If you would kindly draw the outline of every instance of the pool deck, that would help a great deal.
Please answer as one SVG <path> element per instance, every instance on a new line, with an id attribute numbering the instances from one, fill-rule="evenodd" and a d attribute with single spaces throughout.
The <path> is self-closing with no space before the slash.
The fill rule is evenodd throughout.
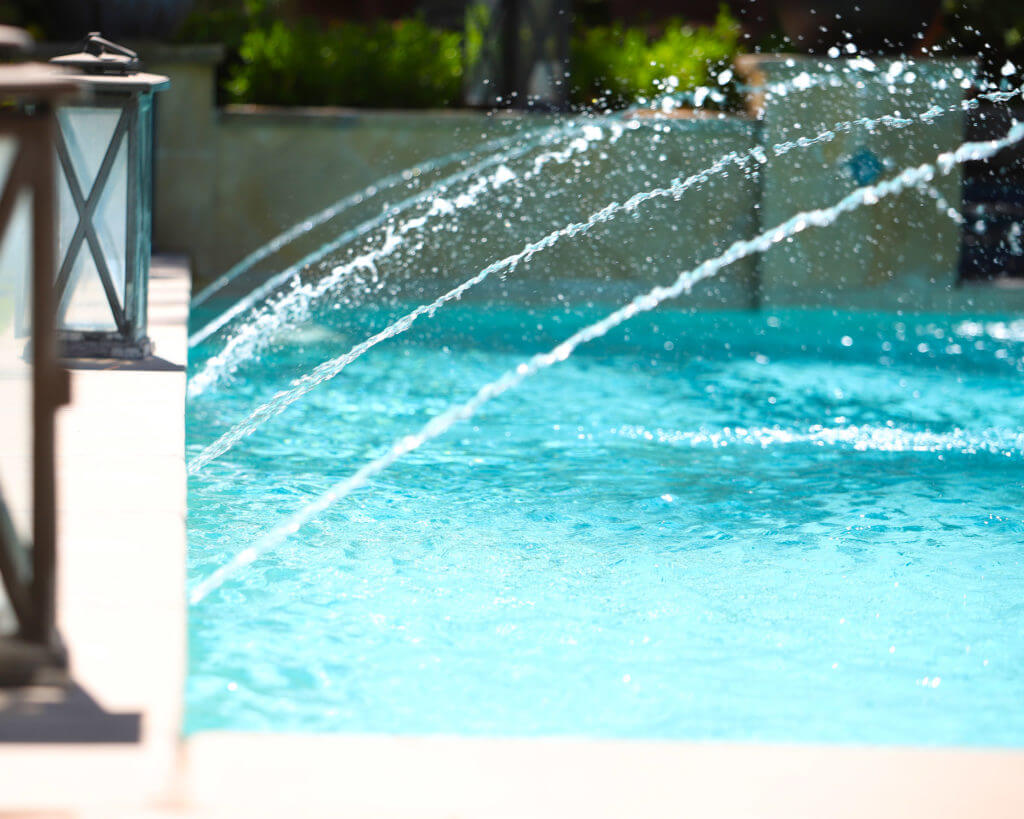
<path id="1" fill-rule="evenodd" d="M 800 817 L 1019 817 L 1024 815 L 1024 755 L 1019 752 L 895 749 L 560 739 L 504 739 L 359 737 L 207 734 L 188 741 L 187 803 L 201 816 L 281 816 L 293 811 L 312 816 L 437 817 L 739 817 L 793 819 Z"/>
<path id="2" fill-rule="evenodd" d="M 39 688 L 19 693 L 26 730 L 12 732 L 0 714 L 0 756 L 0 816 L 7 818 L 6 810 L 61 811 L 93 805 L 110 815 L 131 815 L 145 805 L 162 804 L 171 792 L 179 757 L 179 731 L 185 656 L 185 515 L 184 410 L 189 272 L 181 259 L 156 257 L 150 274 L 149 331 L 155 346 L 154 357 L 137 362 L 80 359 L 64 362 L 71 372 L 71 403 L 57 414 L 58 610 L 60 633 L 69 650 L 71 679 L 78 688 L 71 697 L 62 697 L 58 689 Z M 34 711 L 44 719 L 29 720 Z"/>
<path id="3" fill-rule="evenodd" d="M 3 742 L 3 703 L 0 699 L 0 817 L 265 817 L 304 816 L 387 817 L 909 817 L 1024 817 L 1024 751 L 791 746 L 570 739 L 481 739 L 450 737 L 323 736 L 208 733 L 181 740 L 179 731 L 185 662 L 185 517 L 184 408 L 188 271 L 179 260 L 155 261 L 150 299 L 150 324 L 158 358 L 129 366 L 108 362 L 73 362 L 72 404 L 59 413 L 60 620 L 70 650 L 72 678 L 107 716 L 81 695 L 38 724 L 57 734 L 78 732 L 75 742 Z M 23 711 L 47 710 L 48 691 L 26 693 Z M 113 742 L 131 731 L 137 717 L 142 730 L 138 741 Z"/>

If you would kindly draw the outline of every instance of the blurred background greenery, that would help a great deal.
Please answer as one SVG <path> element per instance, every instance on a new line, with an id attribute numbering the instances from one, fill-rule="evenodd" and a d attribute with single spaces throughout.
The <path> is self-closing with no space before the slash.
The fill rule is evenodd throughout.
<path id="1" fill-rule="evenodd" d="M 327 104 L 378 107 L 440 107 L 460 104 L 466 59 L 461 15 L 455 15 L 448 27 L 436 24 L 438 16 L 421 13 L 394 21 L 304 17 L 286 0 L 240 0 L 234 3 L 201 0 L 176 37 L 183 42 L 224 42 L 230 54 L 222 82 L 223 101 L 291 105 Z M 710 73 L 727 64 L 739 50 L 740 24 L 724 5 L 710 23 L 692 23 L 679 16 L 632 25 L 619 20 L 575 25 L 570 42 L 571 98 L 575 105 L 588 106 L 601 101 L 605 107 L 621 107 L 659 92 L 661 79 L 675 75 L 682 91 L 708 83 Z M 600 20 L 592 2 L 586 12 Z"/>
<path id="2" fill-rule="evenodd" d="M 468 53 L 474 55 L 473 33 L 466 29 L 467 10 L 462 0 L 0 0 L 0 20 L 29 28 L 39 39 L 71 41 L 95 26 L 111 37 L 157 39 L 181 43 L 223 42 L 228 55 L 220 71 L 219 102 L 228 103 L 424 108 L 461 105 Z M 789 0 L 735 0 L 720 4 L 715 0 L 573 0 L 569 57 L 571 102 L 578 107 L 619 108 L 666 91 L 686 92 L 715 82 L 718 73 L 741 51 L 815 51 L 815 43 L 787 36 L 785 23 L 794 13 L 817 5 Z M 919 4 L 932 22 L 912 50 L 976 56 L 985 72 L 998 81 L 1005 61 L 1024 64 L 1024 2 L 1018 0 L 922 0 Z M 874 3 L 894 19 L 888 3 Z M 738 99 L 725 93 L 724 103 Z"/>

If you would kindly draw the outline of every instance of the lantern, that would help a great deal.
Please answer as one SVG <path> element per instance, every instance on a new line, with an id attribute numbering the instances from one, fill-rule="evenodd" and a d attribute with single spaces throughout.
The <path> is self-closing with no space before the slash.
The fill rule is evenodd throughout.
<path id="1" fill-rule="evenodd" d="M 67 397 L 67 374 L 57 366 L 54 289 L 56 231 L 55 208 L 55 143 L 57 102 L 73 98 L 80 90 L 79 84 L 54 67 L 36 64 L 0 65 L 0 301 L 0 581 L 0 684 L 17 684 L 37 679 L 40 669 L 58 668 L 64 663 L 55 624 L 54 411 Z M 27 44 L 27 36 L 15 29 L 0 26 L 0 49 Z"/>
<path id="2" fill-rule="evenodd" d="M 140 72 L 137 54 L 92 32 L 79 53 L 52 58 L 51 62 L 69 68 L 92 91 L 89 101 L 64 105 L 58 112 L 59 126 L 56 147 L 59 164 L 59 242 L 56 280 L 58 327 L 63 355 L 141 358 L 151 354 L 146 324 L 152 212 L 152 138 L 154 93 L 168 86 L 168 78 Z"/>

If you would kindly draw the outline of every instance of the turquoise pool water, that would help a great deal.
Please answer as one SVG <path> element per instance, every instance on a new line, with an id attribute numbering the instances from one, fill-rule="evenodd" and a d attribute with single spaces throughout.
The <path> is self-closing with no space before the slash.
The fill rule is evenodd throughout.
<path id="1" fill-rule="evenodd" d="M 1024 745 L 1024 320 L 808 311 L 731 313 L 663 309 L 633 321 L 488 405 L 476 419 L 410 455 L 191 609 L 186 729 L 419 733 L 989 745 Z M 616 306 L 612 300 L 579 309 L 456 303 L 375 349 L 189 480 L 189 580 L 197 581 L 308 500 L 477 387 Z M 351 346 L 410 306 L 328 310 L 226 386 L 191 400 L 188 410 L 191 455 L 311 366 Z"/>

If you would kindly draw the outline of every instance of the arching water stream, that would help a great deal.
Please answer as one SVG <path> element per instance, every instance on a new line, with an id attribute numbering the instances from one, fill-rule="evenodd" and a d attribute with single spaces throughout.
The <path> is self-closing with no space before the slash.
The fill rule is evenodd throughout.
<path id="1" fill-rule="evenodd" d="M 744 261 L 811 231 L 842 231 L 850 215 L 896 201 L 910 220 L 919 208 L 951 210 L 940 183 L 963 162 L 984 160 L 1024 139 L 1017 124 L 1000 141 L 968 143 L 911 167 L 887 169 L 881 181 L 839 190 L 829 206 L 801 210 L 783 222 L 736 235 L 731 224 L 708 220 L 702 256 L 677 260 L 642 238 L 686 209 L 710 209 L 732 178 L 756 185 L 757 155 L 726 151 L 719 161 L 566 219 L 528 244 L 496 223 L 547 196 L 554 220 L 571 213 L 573 186 L 585 186 L 612 131 L 590 132 L 568 161 L 569 181 L 541 195 L 510 179 L 478 189 L 453 233 L 428 199 L 388 225 L 393 242 L 354 247 L 273 315 L 290 326 L 246 352 L 257 357 L 196 390 L 190 404 L 191 667 L 187 727 L 508 735 L 582 734 L 599 736 L 1019 745 L 1023 619 L 1015 598 L 1021 582 L 1024 328 L 1020 318 L 821 309 L 700 310 L 688 299 L 718 299 Z M 377 270 L 381 301 L 336 299 L 347 277 L 380 259 L 427 266 L 464 254 L 490 263 L 452 269 L 453 287 L 391 290 L 393 268 Z M 811 150 L 843 130 L 893 131 L 942 119 L 935 107 L 843 122 L 767 148 L 777 156 Z M 615 276 L 624 236 L 644 275 Z M 532 164 L 556 146 L 523 153 L 524 170 L 545 174 L 554 166 Z M 230 334 L 199 359 L 193 378 L 229 347 Z M 647 123 L 622 129 L 621 140 L 660 133 Z M 566 270 L 562 279 L 534 268 L 540 258 Z M 449 196 L 473 195 L 473 177 Z M 450 258 L 433 243 L 453 243 Z"/>

